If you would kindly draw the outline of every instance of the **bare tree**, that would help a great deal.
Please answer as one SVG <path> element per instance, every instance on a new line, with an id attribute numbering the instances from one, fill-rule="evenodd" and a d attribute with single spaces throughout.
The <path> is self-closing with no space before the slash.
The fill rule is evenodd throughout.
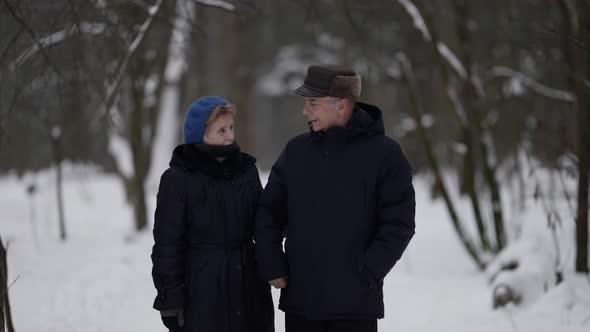
<path id="1" fill-rule="evenodd" d="M 577 246 L 576 267 L 576 271 L 588 274 L 589 270 L 588 251 L 588 219 L 589 201 L 590 173 L 590 87 L 587 85 L 590 80 L 590 53 L 587 48 L 590 47 L 590 4 L 584 1 L 577 1 L 576 11 L 577 15 L 576 38 L 583 46 L 576 45 L 574 51 L 574 68 L 573 72 L 575 84 L 575 89 L 577 97 L 576 109 L 578 128 L 578 202 L 576 221 L 576 242 Z"/>
<path id="2" fill-rule="evenodd" d="M 474 215 L 480 242 L 478 247 L 474 245 L 461 225 L 458 217 L 452 218 L 455 229 L 471 257 L 480 269 L 484 269 L 487 263 L 481 255 L 492 249 L 488 239 L 486 227 L 483 218 L 479 195 L 476 189 L 476 175 L 481 172 L 477 166 L 488 162 L 487 151 L 482 137 L 481 120 L 477 110 L 473 109 L 476 97 L 476 89 L 471 72 L 470 56 L 468 52 L 466 28 L 463 26 L 465 18 L 463 7 L 456 8 L 458 19 L 457 27 L 460 44 L 462 48 L 461 56 L 457 58 L 447 46 L 439 40 L 438 33 L 433 27 L 433 19 L 418 2 L 399 0 L 401 4 L 423 34 L 425 41 L 429 43 L 435 63 L 443 82 L 443 86 L 447 92 L 446 97 L 446 105 L 442 107 L 449 111 L 460 126 L 462 134 L 462 142 L 466 149 L 463 172 L 463 183 L 469 196 Z M 452 217 L 456 209 L 450 199 L 445 198 L 445 203 Z M 452 75 L 456 76 L 459 80 L 459 85 L 465 89 L 464 93 L 458 94 Z M 503 246 L 503 228 L 498 228 L 497 233 L 501 235 L 497 241 L 497 247 Z M 491 179 L 495 179 L 492 168 L 488 165 L 484 168 Z M 477 160 L 485 159 L 484 163 L 476 163 L 476 156 L 483 156 Z M 436 180 L 440 190 L 441 181 Z M 465 100 L 459 99 L 460 94 Z M 431 168 L 434 165 L 430 161 Z M 490 181 L 497 185 L 496 181 Z M 495 199 L 499 198 L 492 195 Z"/>
<path id="3" fill-rule="evenodd" d="M 19 3 L 13 4 L 6 0 L 2 3 L 7 10 L 8 15 L 18 24 L 19 31 L 11 41 L 3 52 L 2 59 L 4 60 L 4 55 L 13 54 L 17 46 L 18 37 L 22 33 L 27 35 L 32 44 L 23 51 L 9 63 L 5 61 L 0 61 L 3 65 L 3 69 L 8 68 L 8 73 L 17 77 L 21 75 L 28 79 L 20 81 L 14 80 L 9 83 L 16 85 L 10 87 L 15 91 L 9 108 L 9 112 L 16 108 L 23 91 L 34 91 L 35 81 L 43 82 L 43 90 L 55 89 L 58 102 L 61 106 L 62 94 L 59 83 L 64 81 L 66 73 L 53 59 L 48 49 L 65 38 L 65 30 L 44 37 L 40 37 L 29 17 L 24 14 L 31 9 Z M 47 142 L 50 142 L 51 159 L 56 171 L 56 194 L 60 239 L 65 242 L 67 234 L 65 223 L 63 188 L 63 177 L 61 163 L 63 159 L 62 132 L 62 126 L 57 124 L 49 109 L 53 107 L 49 105 L 38 110 L 30 120 L 35 123 Z M 37 57 L 47 66 L 49 70 L 43 69 L 32 73 L 29 68 Z M 58 113 L 62 112 L 63 107 L 59 107 Z"/>
<path id="4" fill-rule="evenodd" d="M 176 1 L 169 1 L 164 3 L 160 0 L 147 10 L 147 16 L 138 33 L 135 37 L 119 67 L 115 80 L 107 90 L 105 111 L 109 114 L 110 107 L 117 99 L 120 114 L 123 120 L 119 131 L 121 136 L 128 142 L 131 154 L 132 172 L 128 175 L 118 167 L 118 173 L 125 185 L 128 200 L 132 205 L 134 213 L 134 224 L 136 230 L 144 230 L 148 224 L 147 219 L 145 183 L 150 165 L 152 148 L 157 127 L 156 122 L 158 117 L 161 93 L 165 82 L 164 72 L 168 58 L 168 47 L 159 52 L 155 52 L 154 47 L 167 43 L 171 35 L 171 27 L 168 23 L 163 25 L 154 20 L 156 14 L 166 17 L 173 17 Z M 131 4 L 122 15 L 133 17 L 140 13 L 145 13 L 144 9 Z M 146 85 L 151 79 L 154 85 L 149 92 Z M 150 56 L 153 51 L 156 56 Z"/>
<path id="5" fill-rule="evenodd" d="M 129 173 L 118 167 L 117 172 L 125 185 L 128 200 L 134 208 L 135 230 L 145 229 L 147 225 L 146 194 L 145 187 L 152 161 L 153 148 L 158 128 L 157 121 L 160 115 L 162 94 L 167 83 L 166 69 L 170 59 L 170 53 L 173 46 L 171 40 L 175 23 L 169 24 L 176 20 L 186 6 L 177 7 L 177 1 L 158 1 L 147 9 L 132 3 L 117 12 L 126 17 L 137 17 L 142 14 L 146 17 L 119 66 L 114 80 L 107 90 L 104 108 L 108 119 L 111 106 L 116 105 L 122 120 L 120 128 L 110 128 L 127 141 L 131 157 L 132 168 Z M 233 11 L 234 6 L 224 1 L 196 1 L 196 3 L 222 11 Z M 184 19 L 191 19 L 190 15 Z M 178 82 L 182 82 L 181 76 Z M 187 52 L 183 49 L 178 51 Z"/>
<path id="6" fill-rule="evenodd" d="M 52 128 L 51 136 L 56 173 L 56 195 L 57 199 L 58 215 L 60 235 L 60 240 L 65 241 L 67 237 L 65 222 L 64 210 L 63 187 L 62 157 L 61 144 L 61 128 L 57 127 Z"/>
<path id="7" fill-rule="evenodd" d="M 577 142 L 578 146 L 577 161 L 578 180 L 577 193 L 577 211 L 575 216 L 576 226 L 576 260 L 575 264 L 576 272 L 589 273 L 588 250 L 588 192 L 590 184 L 590 136 L 588 132 L 590 128 L 590 88 L 587 84 L 590 80 L 590 53 L 588 49 L 590 42 L 590 5 L 583 1 L 579 1 L 561 0 L 559 4 L 562 20 L 561 38 L 562 42 L 562 52 L 566 63 L 568 87 L 575 92 L 575 101 L 573 107 L 577 116 Z"/>
<path id="8" fill-rule="evenodd" d="M 464 96 L 463 104 L 470 124 L 473 130 L 468 129 L 465 133 L 465 141 L 468 152 L 465 159 L 474 158 L 475 155 L 479 156 L 479 161 L 485 181 L 490 191 L 491 205 L 493 214 L 496 239 L 495 250 L 498 251 L 505 247 L 506 243 L 506 236 L 504 228 L 504 222 L 499 184 L 496 178 L 496 171 L 490 160 L 490 148 L 484 138 L 485 133 L 482 127 L 482 110 L 475 107 L 478 96 L 476 82 L 472 71 L 473 65 L 473 57 L 471 53 L 470 36 L 468 25 L 469 18 L 468 13 L 468 1 L 453 0 L 453 6 L 455 14 L 456 29 L 457 33 L 460 51 L 457 53 L 465 71 L 463 78 L 464 93 L 460 94 Z M 489 250 L 490 246 L 487 241 L 487 234 L 478 208 L 475 212 L 479 232 L 482 242 L 482 246 L 484 250 Z M 474 180 L 474 172 L 470 170 L 470 181 L 472 187 Z M 475 196 L 472 200 L 475 207 L 479 198 Z M 474 161 L 468 161 L 468 168 L 473 167 Z"/>
<path id="9" fill-rule="evenodd" d="M 463 225 L 463 223 L 456 209 L 444 180 L 438 158 L 435 155 L 433 145 L 423 124 L 422 118 L 424 114 L 423 108 L 418 97 L 417 88 L 415 77 L 410 61 L 404 54 L 400 53 L 397 57 L 402 69 L 402 77 L 407 89 L 408 95 L 410 102 L 410 110 L 417 125 L 419 136 L 425 149 L 427 159 L 446 205 L 454 228 L 458 235 L 461 242 L 470 256 L 474 261 L 477 266 L 481 269 L 485 268 L 486 263 L 481 256 L 476 246 L 469 237 Z"/>
<path id="10" fill-rule="evenodd" d="M 14 326 L 12 321 L 12 317 L 9 298 L 8 287 L 8 275 L 7 256 L 7 252 L 1 237 L 0 238 L 0 332 L 14 332 Z"/>

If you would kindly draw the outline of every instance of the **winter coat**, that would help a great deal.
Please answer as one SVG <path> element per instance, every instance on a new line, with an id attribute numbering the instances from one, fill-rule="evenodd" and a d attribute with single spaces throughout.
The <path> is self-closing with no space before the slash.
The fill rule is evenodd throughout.
<path id="1" fill-rule="evenodd" d="M 262 189 L 254 158 L 237 149 L 221 162 L 205 151 L 203 145 L 180 145 L 174 150 L 170 166 L 161 176 L 155 215 L 154 236 L 155 242 L 152 253 L 153 270 L 152 275 L 157 294 L 153 307 L 160 311 L 183 307 L 185 323 L 183 331 L 274 332 L 274 317 L 272 300 L 269 284 L 258 276 L 254 256 L 253 229 L 256 204 Z"/>
<path id="2" fill-rule="evenodd" d="M 333 128 L 326 131 L 302 134 L 289 141 L 271 170 L 268 183 L 261 197 L 257 214 L 255 239 L 257 244 L 256 252 L 261 274 L 267 281 L 288 275 L 288 286 L 281 291 L 279 308 L 285 312 L 302 315 L 309 319 L 375 319 L 384 317 L 383 291 L 382 287 L 384 278 L 400 258 L 415 231 L 415 196 L 412 180 L 411 168 L 398 143 L 385 135 L 381 113 L 377 107 L 358 102 L 346 128 Z M 284 253 L 281 241 L 285 233 Z"/>

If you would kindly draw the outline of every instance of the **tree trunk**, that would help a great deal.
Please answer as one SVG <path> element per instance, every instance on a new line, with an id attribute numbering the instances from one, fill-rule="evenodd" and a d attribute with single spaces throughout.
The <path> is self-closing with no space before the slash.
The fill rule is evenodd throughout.
<path id="1" fill-rule="evenodd" d="M 147 211 L 145 197 L 145 188 L 144 184 L 145 176 L 141 177 L 134 177 L 135 198 L 134 205 L 135 228 L 138 232 L 146 228 L 148 224 L 147 219 Z"/>
<path id="2" fill-rule="evenodd" d="M 0 236 L 0 332 L 14 332 L 14 326 L 12 320 L 11 312 L 8 289 L 8 278 L 7 257 L 7 253 L 1 238 Z"/>
<path id="3" fill-rule="evenodd" d="M 63 183 L 62 166 L 60 160 L 56 160 L 56 180 L 57 194 L 58 212 L 59 218 L 60 240 L 65 241 L 67 236 L 66 231 L 64 212 L 63 193 Z"/>
<path id="4" fill-rule="evenodd" d="M 574 7 L 566 0 L 560 0 L 559 4 L 562 15 L 562 50 L 568 70 L 568 82 L 569 88 L 574 90 L 576 94 L 575 110 L 577 119 L 578 171 L 576 227 L 576 255 L 575 268 L 577 272 L 589 273 L 588 254 L 588 213 L 589 205 L 588 198 L 590 182 L 589 176 L 590 170 L 590 136 L 588 132 L 590 128 L 590 92 L 585 84 L 590 78 L 590 55 L 586 48 L 590 46 L 590 6 L 583 1 L 577 1 Z M 573 43 L 572 39 L 576 41 L 584 46 Z"/>
<path id="5" fill-rule="evenodd" d="M 495 250 L 498 251 L 502 250 L 507 245 L 506 240 L 505 224 L 503 216 L 502 200 L 500 194 L 500 185 L 496 178 L 496 172 L 494 168 L 487 159 L 488 157 L 488 147 L 481 139 L 480 144 L 480 148 L 482 153 L 484 172 L 484 177 L 489 187 L 491 193 L 490 197 L 492 206 L 492 211 L 494 222 L 494 226 L 496 237 L 496 246 Z"/>
<path id="6" fill-rule="evenodd" d="M 6 310 L 5 307 L 6 307 L 4 299 L 8 293 L 7 276 L 7 269 L 5 263 L 4 265 L 6 255 L 6 251 L 0 237 L 0 332 L 5 332 L 6 320 L 5 314 Z"/>
<path id="7" fill-rule="evenodd" d="M 132 98 L 132 108 L 129 120 L 130 131 L 129 132 L 129 138 L 132 156 L 133 168 L 134 172 L 130 180 L 131 188 L 133 194 L 132 199 L 134 212 L 135 226 L 135 230 L 140 231 L 147 227 L 147 218 L 145 198 L 145 188 L 144 184 L 148 167 L 146 165 L 147 161 L 144 146 L 143 128 L 144 124 L 144 99 L 143 86 L 137 82 L 132 74 L 132 86 L 131 90 Z"/>
<path id="8" fill-rule="evenodd" d="M 577 247 L 576 264 L 576 271 L 588 274 L 589 270 L 588 257 L 588 214 L 589 204 L 588 200 L 590 181 L 589 182 L 590 172 L 590 91 L 585 82 L 590 81 L 590 54 L 587 49 L 590 45 L 590 5 L 583 1 L 578 1 L 578 7 L 577 11 L 578 19 L 578 36 L 577 40 L 582 43 L 585 47 L 576 46 L 575 54 L 576 62 L 576 70 L 572 73 L 580 75 L 575 79 L 576 85 L 577 102 L 578 144 L 578 171 L 579 175 L 578 182 L 578 203 L 576 223 L 576 243 Z"/>
<path id="9" fill-rule="evenodd" d="M 157 121 L 160 111 L 160 104 L 163 88 L 166 82 L 165 71 L 169 56 L 169 45 L 173 29 L 173 25 L 152 24 L 146 32 L 147 40 L 152 41 L 141 46 L 141 50 L 153 48 L 152 43 L 166 44 L 162 52 L 157 52 L 153 59 L 138 54 L 129 65 L 128 77 L 129 81 L 130 112 L 127 121 L 127 135 L 130 145 L 133 168 L 133 173 L 126 183 L 130 200 L 133 205 L 135 230 L 139 231 L 143 230 L 148 226 L 146 199 L 146 182 L 151 163 L 152 150 L 157 132 Z M 162 5 L 159 13 L 165 17 L 175 17 L 176 11 L 176 1 L 166 1 Z M 145 84 L 153 74 L 157 81 L 153 95 L 154 101 L 151 105 L 147 103 L 147 98 L 153 96 L 147 96 Z"/>
<path id="10" fill-rule="evenodd" d="M 588 106 L 584 106 L 585 109 L 578 112 L 579 118 L 579 164 L 578 197 L 578 204 L 576 226 L 576 244 L 577 248 L 576 263 L 576 271 L 588 274 L 589 270 L 588 255 L 588 234 L 589 230 L 588 226 L 589 192 L 590 180 L 589 182 L 590 165 L 589 156 L 590 144 L 588 144 L 590 137 L 587 133 L 590 129 L 589 121 L 590 117 L 588 110 Z"/>
<path id="11" fill-rule="evenodd" d="M 482 249 L 487 252 L 491 247 L 488 239 L 487 230 L 481 212 L 479 201 L 479 197 L 476 190 L 476 176 L 471 134 L 471 131 L 466 126 L 463 131 L 464 136 L 464 141 L 467 146 L 466 153 L 464 157 L 463 181 L 463 185 L 465 188 L 471 201 L 473 211 L 475 218 L 477 229 Z"/>
<path id="12" fill-rule="evenodd" d="M 63 190 L 63 186 L 62 161 L 60 141 L 61 141 L 61 134 L 59 128 L 54 128 L 52 133 L 53 153 L 54 160 L 55 164 L 56 174 L 56 187 L 58 216 L 59 220 L 59 224 L 60 240 L 65 241 L 67 237 L 66 230 L 64 213 Z"/>
<path id="13" fill-rule="evenodd" d="M 499 186 L 498 182 L 495 175 L 495 170 L 489 159 L 490 150 L 483 138 L 483 131 L 481 119 L 480 110 L 475 107 L 475 102 L 477 98 L 477 94 L 475 85 L 473 81 L 473 76 L 471 68 L 472 64 L 470 49 L 467 10 L 467 1 L 453 0 L 453 7 L 455 11 L 456 27 L 460 51 L 458 53 L 459 59 L 465 68 L 466 74 L 465 81 L 463 85 L 465 87 L 463 104 L 468 117 L 470 118 L 470 124 L 473 129 L 473 135 L 474 148 L 479 148 L 478 154 L 483 170 L 483 175 L 491 194 L 490 196 L 496 236 L 496 248 L 498 251 L 506 246 L 506 239 Z"/>

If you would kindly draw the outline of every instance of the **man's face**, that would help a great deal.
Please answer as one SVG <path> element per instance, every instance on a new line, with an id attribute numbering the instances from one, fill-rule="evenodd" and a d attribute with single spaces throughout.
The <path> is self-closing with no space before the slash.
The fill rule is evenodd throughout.
<path id="1" fill-rule="evenodd" d="M 305 97 L 304 100 L 303 115 L 305 115 L 313 131 L 319 131 L 324 130 L 341 125 L 340 116 L 338 112 L 338 106 L 339 100 L 331 97 L 324 97 L 320 98 L 314 97 Z"/>

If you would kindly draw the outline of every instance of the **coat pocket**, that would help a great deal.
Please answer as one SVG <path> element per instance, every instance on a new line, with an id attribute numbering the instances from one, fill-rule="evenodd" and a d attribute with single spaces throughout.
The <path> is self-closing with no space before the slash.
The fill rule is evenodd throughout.
<path id="1" fill-rule="evenodd" d="M 196 259 L 192 257 L 189 257 L 190 262 L 188 262 L 185 274 L 185 279 L 184 288 L 186 289 L 186 293 L 190 295 L 190 296 L 194 296 L 196 294 L 193 294 L 196 289 L 196 283 L 198 282 L 199 276 L 202 272 L 204 268 L 208 265 L 208 261 L 207 257 L 199 257 Z"/>
<path id="2" fill-rule="evenodd" d="M 358 275 L 362 285 L 365 288 L 374 289 L 380 286 L 381 284 L 367 266 L 366 266 L 364 258 L 364 253 L 358 255 Z"/>

